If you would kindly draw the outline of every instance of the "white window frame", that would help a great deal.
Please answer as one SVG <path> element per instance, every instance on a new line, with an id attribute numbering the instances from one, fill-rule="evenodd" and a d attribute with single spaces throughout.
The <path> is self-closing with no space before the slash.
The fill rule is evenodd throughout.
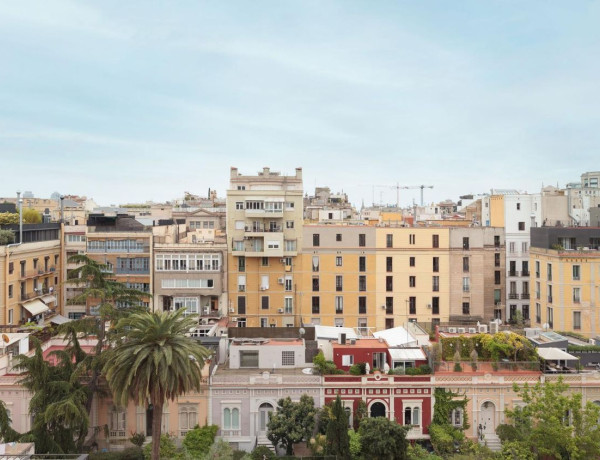
<path id="1" fill-rule="evenodd" d="M 342 355 L 342 366 L 350 366 L 354 364 L 354 355 Z"/>

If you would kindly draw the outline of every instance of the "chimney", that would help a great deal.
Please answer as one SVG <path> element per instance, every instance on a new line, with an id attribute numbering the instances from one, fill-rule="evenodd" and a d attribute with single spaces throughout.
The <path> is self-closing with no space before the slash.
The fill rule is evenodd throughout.
<path id="1" fill-rule="evenodd" d="M 238 168 L 236 167 L 231 167 L 230 170 L 230 178 L 237 178 L 239 174 L 238 173 Z"/>
<path id="2" fill-rule="evenodd" d="M 296 178 L 298 179 L 302 179 L 302 169 L 301 167 L 297 167 L 296 170 Z"/>
<path id="3" fill-rule="evenodd" d="M 270 167 L 263 167 L 263 175 L 265 176 L 269 176 L 270 172 Z"/>

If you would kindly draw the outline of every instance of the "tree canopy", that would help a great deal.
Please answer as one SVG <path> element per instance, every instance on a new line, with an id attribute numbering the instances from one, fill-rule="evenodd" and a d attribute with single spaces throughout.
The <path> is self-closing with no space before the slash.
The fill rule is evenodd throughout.
<path id="1" fill-rule="evenodd" d="M 287 455 L 293 455 L 293 444 L 309 439 L 313 432 L 315 421 L 316 410 L 314 406 L 314 399 L 304 393 L 298 402 L 293 402 L 290 397 L 283 398 L 279 400 L 277 410 L 269 413 L 269 421 L 267 425 L 268 430 L 267 437 L 276 448 L 280 445 L 284 447 Z"/>
<path id="2" fill-rule="evenodd" d="M 410 427 L 399 425 L 396 421 L 390 420 L 384 417 L 365 418 L 361 423 L 359 430 L 362 454 L 364 458 L 385 460 L 407 460 L 407 454 L 408 442 L 405 437 Z"/>
<path id="3" fill-rule="evenodd" d="M 331 413 L 332 417 L 327 425 L 326 434 L 326 444 L 325 451 L 326 455 L 333 455 L 340 460 L 347 460 L 350 458 L 348 428 L 348 416 L 342 404 L 339 394 L 333 404 Z"/>

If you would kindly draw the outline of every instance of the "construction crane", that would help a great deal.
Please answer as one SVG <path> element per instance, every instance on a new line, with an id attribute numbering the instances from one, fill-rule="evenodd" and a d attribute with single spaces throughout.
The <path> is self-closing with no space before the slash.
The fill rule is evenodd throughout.
<path id="1" fill-rule="evenodd" d="M 401 207 L 400 206 L 400 189 L 420 189 L 421 191 L 420 196 L 421 206 L 423 206 L 424 202 L 423 192 L 424 188 L 428 188 L 433 189 L 433 186 L 428 185 L 408 186 L 401 186 L 397 183 L 396 185 L 375 185 L 374 187 L 391 188 L 396 190 L 397 198 L 397 208 Z"/>

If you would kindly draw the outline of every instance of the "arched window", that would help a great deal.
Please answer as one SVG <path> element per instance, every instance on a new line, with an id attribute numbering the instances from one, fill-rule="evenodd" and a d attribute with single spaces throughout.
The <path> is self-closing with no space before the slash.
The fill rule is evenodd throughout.
<path id="1" fill-rule="evenodd" d="M 412 419 L 412 423 L 413 425 L 420 426 L 420 412 L 418 407 L 414 407 L 413 410 Z"/>
<path id="2" fill-rule="evenodd" d="M 231 411 L 228 407 L 224 409 L 223 418 L 223 429 L 227 430 L 231 429 Z"/>
<path id="3" fill-rule="evenodd" d="M 191 430 L 198 424 L 197 407 L 194 405 L 179 405 L 179 424 L 180 436 L 185 436 L 187 431 Z"/>
<path id="4" fill-rule="evenodd" d="M 239 415 L 239 409 L 235 408 L 231 410 L 231 429 L 235 430 L 239 429 L 240 424 Z"/>
<path id="5" fill-rule="evenodd" d="M 376 402 L 371 405 L 370 412 L 370 417 L 386 417 L 386 408 L 384 404 L 380 402 Z"/>
<path id="6" fill-rule="evenodd" d="M 404 410 L 404 425 L 410 425 L 419 426 L 421 425 L 420 416 L 420 408 L 417 406 L 407 406 Z"/>
<path id="7" fill-rule="evenodd" d="M 410 407 L 406 407 L 404 411 L 404 425 L 411 425 L 412 423 L 412 408 Z"/>
<path id="8" fill-rule="evenodd" d="M 110 432 L 109 434 L 111 438 L 121 438 L 126 436 L 126 409 L 121 407 L 116 406 L 112 406 L 109 419 L 110 419 Z"/>

